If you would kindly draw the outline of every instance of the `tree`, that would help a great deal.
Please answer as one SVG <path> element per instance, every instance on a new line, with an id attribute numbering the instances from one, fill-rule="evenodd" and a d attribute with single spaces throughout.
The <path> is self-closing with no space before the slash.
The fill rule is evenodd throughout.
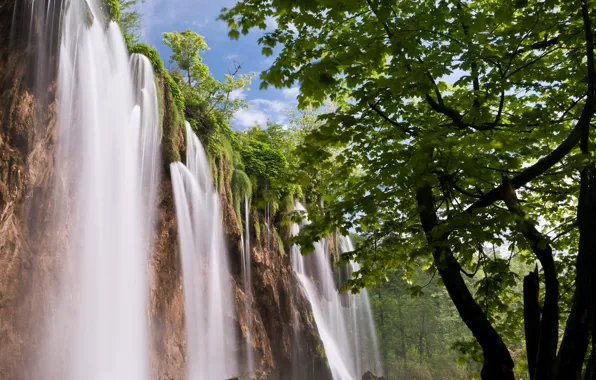
<path id="1" fill-rule="evenodd" d="M 453 342 L 468 342 L 470 335 L 449 299 L 444 288 L 438 285 L 434 275 L 418 270 L 413 279 L 404 280 L 399 272 L 389 273 L 390 281 L 374 286 L 369 292 L 372 306 L 376 316 L 376 324 L 379 335 L 379 342 L 387 378 L 399 380 L 421 379 L 469 379 L 477 370 L 478 365 L 469 357 L 460 356 L 453 346 Z"/>
<path id="2" fill-rule="evenodd" d="M 140 41 L 142 25 L 142 15 L 137 8 L 139 0 L 121 0 L 120 3 L 121 14 L 120 21 L 120 25 L 128 45 L 134 45 L 139 43 Z M 140 0 L 143 4 L 145 0 Z"/>
<path id="3" fill-rule="evenodd" d="M 247 107 L 247 103 L 239 96 L 231 96 L 235 92 L 248 91 L 254 74 L 239 74 L 242 65 L 235 63 L 233 71 L 225 75 L 223 82 L 212 76 L 207 65 L 203 63 L 201 54 L 209 48 L 204 38 L 190 29 L 183 32 L 172 32 L 164 33 L 164 43 L 172 48 L 170 62 L 175 65 L 171 73 L 183 93 L 185 101 L 185 116 L 195 130 L 210 143 L 208 150 L 212 153 L 218 152 L 224 141 L 231 138 L 232 132 L 229 121 L 237 110 Z"/>
<path id="4" fill-rule="evenodd" d="M 164 43 L 172 49 L 172 55 L 170 59 L 170 63 L 175 64 L 178 69 L 186 74 L 187 85 L 191 86 L 194 81 L 200 81 L 207 77 L 209 72 L 208 68 L 202 61 L 200 54 L 209 49 L 203 37 L 191 30 L 186 30 L 182 32 L 168 32 L 164 33 Z"/>
<path id="5" fill-rule="evenodd" d="M 379 282 L 388 270 L 407 269 L 414 258 L 431 260 L 460 315 L 483 352 L 482 379 L 513 379 L 514 362 L 507 346 L 507 331 L 514 329 L 505 311 L 522 303 L 502 302 L 501 295 L 519 284 L 510 267 L 511 257 L 519 256 L 528 263 L 539 262 L 544 292 L 527 280 L 525 300 L 544 298 L 526 317 L 525 324 L 539 323 L 539 333 L 525 336 L 532 379 L 578 379 L 582 372 L 594 322 L 596 251 L 596 171 L 591 151 L 593 141 L 590 125 L 594 112 L 595 83 L 591 1 L 538 0 L 493 2 L 482 0 L 461 1 L 299 0 L 290 2 L 243 0 L 220 15 L 229 25 L 232 39 L 254 27 L 265 29 L 265 19 L 275 16 L 278 27 L 259 38 L 263 53 L 269 56 L 278 45 L 282 50 L 271 67 L 262 74 L 262 86 L 288 87 L 300 83 L 300 104 L 318 106 L 329 98 L 338 104 L 338 109 L 320 119 L 324 124 L 307 137 L 306 158 L 332 146 L 341 149 L 334 159 L 341 169 L 328 186 L 327 203 L 309 205 L 312 222 L 299 243 L 304 247 L 317 236 L 338 228 L 344 232 L 354 228 L 368 240 L 351 255 L 363 265 L 356 287 Z M 482 291 L 473 292 L 464 278 L 484 275 Z M 594 349 L 585 370 L 588 378 L 595 375 L 596 353 Z M 488 244 L 507 250 L 507 255 L 488 255 L 483 248 Z M 562 283 L 568 284 L 573 296 L 560 293 Z M 484 305 L 479 298 L 483 293 L 492 295 Z M 559 320 L 565 323 L 564 334 L 559 338 Z"/>

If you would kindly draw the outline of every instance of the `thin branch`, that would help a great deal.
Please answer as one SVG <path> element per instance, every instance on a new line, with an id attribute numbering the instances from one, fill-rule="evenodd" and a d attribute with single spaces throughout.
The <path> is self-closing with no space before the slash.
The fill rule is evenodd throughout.
<path id="1" fill-rule="evenodd" d="M 386 121 L 393 125 L 397 127 L 405 133 L 409 135 L 414 137 L 417 135 L 416 132 L 412 131 L 406 127 L 405 127 L 404 123 L 400 123 L 395 121 L 390 118 L 377 107 L 378 101 L 376 105 L 370 102 L 368 103 L 369 107 L 374 111 Z"/>
<path id="2" fill-rule="evenodd" d="M 511 184 L 514 189 L 518 189 L 543 174 L 550 169 L 568 154 L 580 141 L 586 130 L 589 132 L 589 126 L 594 113 L 594 82 L 595 78 L 594 65 L 594 48 L 591 27 L 591 21 L 585 4 L 582 4 L 582 12 L 584 20 L 586 44 L 585 48 L 588 61 L 587 83 L 588 81 L 587 99 L 580 117 L 573 129 L 567 137 L 556 149 L 533 165 L 526 169 L 511 180 Z M 501 201 L 504 188 L 502 183 L 487 193 L 480 199 L 469 207 L 465 213 L 472 212 L 477 209 L 488 207 L 500 199 Z"/>

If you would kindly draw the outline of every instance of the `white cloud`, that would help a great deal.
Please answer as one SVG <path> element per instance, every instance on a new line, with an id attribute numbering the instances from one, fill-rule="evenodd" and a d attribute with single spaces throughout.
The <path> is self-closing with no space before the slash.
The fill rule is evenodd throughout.
<path id="1" fill-rule="evenodd" d="M 274 64 L 275 58 L 272 56 L 270 56 L 261 61 L 261 63 L 263 66 L 268 68 Z"/>
<path id="2" fill-rule="evenodd" d="M 264 125 L 268 122 L 268 117 L 262 110 L 251 108 L 246 109 L 242 109 L 236 112 L 234 120 L 235 124 L 243 129 L 249 128 L 256 125 Z"/>
<path id="3" fill-rule="evenodd" d="M 273 100 L 260 98 L 248 100 L 248 108 L 237 112 L 233 124 L 237 129 L 243 129 L 251 127 L 257 124 L 263 127 L 269 122 L 275 123 L 283 125 L 289 123 L 288 111 L 296 108 L 297 102 L 296 98 L 297 88 L 279 91 L 278 94 L 281 94 L 280 99 Z M 246 95 L 244 92 L 242 95 Z"/>
<path id="4" fill-rule="evenodd" d="M 270 16 L 269 16 L 265 18 L 265 22 L 267 29 L 265 30 L 269 31 L 272 31 L 278 28 L 278 24 L 276 20 L 276 19 Z"/>
<path id="5" fill-rule="evenodd" d="M 208 17 L 204 17 L 202 21 L 198 20 L 196 20 L 192 22 L 192 26 L 197 27 L 195 28 L 199 29 L 203 28 L 207 26 L 211 23 L 211 21 Z"/>
<path id="6" fill-rule="evenodd" d="M 232 91 L 231 91 L 229 96 L 231 100 L 239 100 L 237 99 L 244 100 L 246 97 L 246 93 L 244 90 L 240 89 L 236 89 Z"/>
<path id="7" fill-rule="evenodd" d="M 299 33 L 297 28 L 294 23 L 290 23 L 288 26 L 288 29 L 292 32 L 295 37 L 299 35 Z"/>
<path id="8" fill-rule="evenodd" d="M 276 113 L 280 113 L 284 111 L 289 108 L 289 104 L 278 100 L 256 99 L 249 101 L 249 106 L 265 110 L 275 114 Z"/>
<path id="9" fill-rule="evenodd" d="M 293 87 L 291 88 L 282 90 L 282 94 L 285 99 L 292 100 L 296 100 L 298 95 L 299 95 L 300 90 L 299 87 Z"/>

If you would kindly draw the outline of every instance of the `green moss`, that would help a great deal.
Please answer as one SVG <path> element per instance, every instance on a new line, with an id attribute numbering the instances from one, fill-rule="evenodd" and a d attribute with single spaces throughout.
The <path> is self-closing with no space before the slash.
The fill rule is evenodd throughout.
<path id="1" fill-rule="evenodd" d="M 264 247 L 268 247 L 269 241 L 268 242 L 269 236 L 268 231 L 266 223 L 263 222 L 260 227 L 263 232 L 262 236 L 263 240 L 263 245 Z"/>
<path id="2" fill-rule="evenodd" d="M 163 75 L 174 99 L 179 110 L 184 111 L 185 107 L 185 100 L 183 95 L 178 85 L 167 71 L 164 70 Z"/>
<path id="3" fill-rule="evenodd" d="M 326 353 L 324 349 L 320 343 L 321 342 L 317 342 L 316 349 L 316 350 L 318 354 L 321 358 L 325 358 L 326 357 Z"/>
<path id="4" fill-rule="evenodd" d="M 163 138 L 162 142 L 165 162 L 168 165 L 173 162 L 181 161 L 181 158 L 179 150 L 180 142 L 180 130 L 185 122 L 182 114 L 179 110 L 176 103 L 173 98 L 171 91 L 168 91 L 167 83 L 164 83 L 164 108 L 163 133 Z"/>
<path id="5" fill-rule="evenodd" d="M 151 62 L 155 72 L 159 74 L 163 74 L 166 70 L 165 69 L 164 64 L 158 52 L 153 48 L 148 45 L 143 43 L 138 44 L 134 45 L 129 48 L 130 53 L 134 53 L 141 54 L 147 57 Z"/>
<path id="6" fill-rule="evenodd" d="M 243 220 L 242 219 L 241 215 L 241 204 L 245 196 L 246 196 L 250 199 L 252 195 L 252 185 L 250 180 L 248 176 L 242 171 L 237 169 L 233 169 L 232 177 L 231 182 L 231 191 L 233 199 L 233 205 L 237 215 L 239 221 Z"/>
<path id="7" fill-rule="evenodd" d="M 158 52 L 147 44 L 140 43 L 129 47 L 130 52 L 141 54 L 147 57 L 151 62 L 155 72 L 162 75 L 179 111 L 184 111 L 185 107 L 185 99 L 178 85 L 167 70 L 166 70 L 163 62 Z"/>
<path id="8" fill-rule="evenodd" d="M 274 226 L 273 229 L 273 233 L 279 247 L 279 250 L 282 256 L 285 256 L 286 254 L 284 245 L 282 240 L 276 228 Z"/>
<path id="9" fill-rule="evenodd" d="M 261 237 L 261 233 L 260 222 L 255 217 L 254 228 L 256 237 L 256 241 L 259 243 L 260 243 Z"/>
<path id="10" fill-rule="evenodd" d="M 108 15 L 112 21 L 119 23 L 120 23 L 121 18 L 121 14 L 120 3 L 118 0 L 106 0 L 106 4 L 108 11 Z"/>

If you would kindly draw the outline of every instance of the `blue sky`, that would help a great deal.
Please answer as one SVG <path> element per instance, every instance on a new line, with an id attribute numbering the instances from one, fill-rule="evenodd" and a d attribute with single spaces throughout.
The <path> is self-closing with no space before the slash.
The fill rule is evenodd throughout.
<path id="1" fill-rule="evenodd" d="M 162 32 L 193 30 L 205 37 L 210 50 L 203 55 L 204 62 L 208 65 L 213 75 L 219 79 L 233 69 L 233 62 L 237 61 L 242 64 L 242 73 L 254 72 L 257 74 L 250 90 L 232 95 L 245 99 L 251 107 L 237 113 L 233 125 L 235 129 L 244 129 L 257 123 L 263 125 L 268 121 L 287 124 L 286 110 L 295 108 L 298 88 L 280 90 L 278 89 L 259 90 L 259 73 L 268 68 L 273 58 L 262 56 L 257 40 L 263 31 L 258 30 L 235 41 L 229 39 L 226 23 L 216 20 L 222 7 L 232 7 L 237 0 L 147 0 L 139 7 L 144 16 L 143 21 L 142 40 L 157 49 L 168 68 L 169 66 L 170 49 L 162 43 Z M 267 27 L 274 28 L 276 22 L 270 21 Z"/>

